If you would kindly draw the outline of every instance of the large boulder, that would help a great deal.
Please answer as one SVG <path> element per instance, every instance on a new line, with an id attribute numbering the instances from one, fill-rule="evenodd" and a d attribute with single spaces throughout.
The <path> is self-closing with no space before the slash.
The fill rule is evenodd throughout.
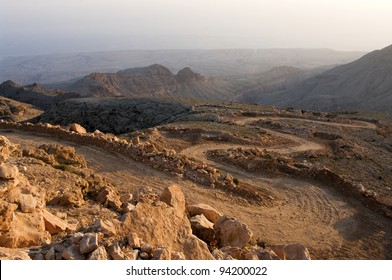
<path id="1" fill-rule="evenodd" d="M 190 218 L 191 225 L 194 236 L 195 235 L 206 242 L 209 243 L 213 242 L 215 239 L 215 237 L 214 224 L 209 221 L 204 215 L 197 215 Z"/>
<path id="2" fill-rule="evenodd" d="M 183 212 L 185 211 L 185 198 L 183 193 L 178 185 L 174 184 L 164 189 L 160 197 L 160 200 L 164 202 L 168 205 L 173 207 L 177 209 L 178 211 Z"/>
<path id="3" fill-rule="evenodd" d="M 36 211 L 33 213 L 28 213 L 14 212 L 14 218 L 12 221 L 8 231 L 0 235 L 0 246 L 4 247 L 13 248 L 20 248 L 32 246 L 38 246 L 50 242 L 51 238 L 49 232 L 45 230 L 45 224 L 43 214 L 41 211 Z"/>
<path id="4" fill-rule="evenodd" d="M 168 250 L 183 253 L 186 259 L 214 259 L 209 251 L 207 244 L 193 235 L 190 223 L 185 212 L 178 211 L 178 209 L 160 201 L 153 202 L 139 202 L 133 211 L 128 213 L 123 224 L 123 230 L 127 233 L 142 237 L 144 242 L 150 244 L 153 248 L 164 247 Z"/>
<path id="5" fill-rule="evenodd" d="M 241 248 L 251 240 L 253 234 L 247 225 L 231 217 L 225 215 L 215 222 L 214 227 L 219 246 L 219 247 L 223 247 L 228 246 Z"/>
<path id="6" fill-rule="evenodd" d="M 214 223 L 223 215 L 220 213 L 215 209 L 209 205 L 200 203 L 198 204 L 191 205 L 187 207 L 187 210 L 190 216 L 203 215 L 211 222 Z"/>

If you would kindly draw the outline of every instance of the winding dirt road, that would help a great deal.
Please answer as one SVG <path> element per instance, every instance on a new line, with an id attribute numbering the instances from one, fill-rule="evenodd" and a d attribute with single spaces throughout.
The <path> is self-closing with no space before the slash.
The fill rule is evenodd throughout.
<path id="1" fill-rule="evenodd" d="M 331 187 L 311 182 L 284 177 L 271 177 L 264 175 L 249 173 L 229 165 L 213 162 L 206 159 L 205 152 L 211 149 L 224 149 L 247 146 L 215 143 L 195 146 L 182 151 L 183 154 L 205 161 L 219 169 L 229 172 L 241 181 L 253 186 L 260 191 L 267 190 L 276 194 L 279 199 L 274 207 L 262 207 L 247 204 L 235 197 L 216 189 L 208 189 L 199 185 L 153 169 L 146 165 L 131 160 L 118 154 L 114 154 L 92 146 L 82 146 L 41 135 L 14 131 L 0 131 L 4 135 L 14 142 L 24 145 L 36 146 L 45 143 L 58 143 L 75 147 L 77 151 L 85 157 L 90 167 L 116 184 L 121 191 L 132 192 L 141 187 L 150 187 L 159 191 L 173 183 L 179 184 L 182 188 L 189 203 L 205 203 L 213 206 L 223 213 L 233 216 L 245 222 L 251 228 L 255 235 L 268 243 L 278 244 L 299 242 L 308 247 L 314 259 L 392 259 L 392 225 L 391 221 L 371 211 L 354 199 L 344 196 Z M 282 153 L 288 153 L 296 151 L 315 150 L 326 148 L 322 144 L 284 133 L 268 130 L 273 135 L 287 138 L 297 144 L 287 147 L 275 147 L 271 150 Z M 254 120 L 251 118 L 238 120 L 238 124 L 245 125 Z M 349 124 L 358 128 L 366 128 L 361 124 Z M 328 122 L 329 125 L 341 125 Z"/>

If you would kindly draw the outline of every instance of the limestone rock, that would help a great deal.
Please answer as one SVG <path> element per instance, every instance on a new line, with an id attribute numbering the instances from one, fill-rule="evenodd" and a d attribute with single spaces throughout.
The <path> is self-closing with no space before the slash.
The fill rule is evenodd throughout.
<path id="1" fill-rule="evenodd" d="M 45 227 L 48 232 L 53 235 L 64 231 L 68 228 L 68 224 L 67 223 L 56 216 L 52 214 L 46 210 L 43 210 L 43 216 L 45 223 Z"/>
<path id="2" fill-rule="evenodd" d="M 102 232 L 105 236 L 110 237 L 115 236 L 117 233 L 115 225 L 111 222 L 112 221 L 99 219 L 99 220 L 96 221 L 94 225 L 98 231 Z"/>
<path id="3" fill-rule="evenodd" d="M 0 200 L 0 231 L 7 231 L 10 229 L 13 218 L 14 211 L 18 208 L 18 205 Z"/>
<path id="4" fill-rule="evenodd" d="M 153 203 L 139 202 L 136 206 L 135 210 L 127 214 L 123 224 L 123 232 L 133 233 L 143 238 L 144 242 L 149 244 L 154 247 L 160 247 L 164 245 L 169 251 L 183 252 L 187 260 L 188 259 L 212 259 L 212 256 L 209 251 L 207 246 L 204 242 L 192 235 L 192 231 L 190 223 L 184 211 L 182 214 L 173 207 L 168 206 L 167 204 L 162 202 L 158 203 Z"/>
<path id="5" fill-rule="evenodd" d="M 140 249 L 142 250 L 140 251 L 147 253 L 147 254 L 151 254 L 153 250 L 152 246 L 149 244 L 143 244 Z"/>
<path id="6" fill-rule="evenodd" d="M 139 255 L 139 250 L 132 250 L 128 252 L 125 252 L 126 257 L 127 255 L 127 260 L 137 260 L 137 259 Z"/>
<path id="7" fill-rule="evenodd" d="M 230 255 L 221 251 L 222 250 L 216 249 L 212 252 L 213 257 L 217 260 L 234 260 L 234 258 Z"/>
<path id="8" fill-rule="evenodd" d="M 109 258 L 109 257 L 106 251 L 105 247 L 101 246 L 100 246 L 89 255 L 88 260 L 108 260 Z"/>
<path id="9" fill-rule="evenodd" d="M 171 252 L 171 254 L 170 259 L 173 260 L 185 260 L 185 255 L 183 253 L 179 252 Z"/>
<path id="10" fill-rule="evenodd" d="M 1 163 L 8 159 L 13 151 L 16 149 L 16 146 L 9 141 L 9 139 L 4 136 L 0 135 L 0 163 Z"/>
<path id="11" fill-rule="evenodd" d="M 84 260 L 87 258 L 82 254 L 80 252 L 80 248 L 78 245 L 74 244 L 73 244 L 67 248 L 63 251 L 62 256 L 65 260 Z"/>
<path id="12" fill-rule="evenodd" d="M 8 231 L 0 236 L 0 246 L 10 248 L 19 248 L 33 246 L 38 246 L 43 244 L 50 243 L 51 237 L 49 233 L 45 229 L 45 225 L 43 215 L 41 211 L 36 211 L 33 213 L 28 213 L 14 212 L 14 218 L 12 222 Z"/>
<path id="13" fill-rule="evenodd" d="M 169 260 L 171 259 L 171 255 L 170 251 L 165 248 L 157 248 L 152 252 L 153 258 L 153 260 Z"/>
<path id="14" fill-rule="evenodd" d="M 75 244 L 79 245 L 84 236 L 84 234 L 80 232 L 79 232 L 72 234 L 70 238 L 70 241 L 74 244 Z"/>
<path id="15" fill-rule="evenodd" d="M 31 260 L 31 258 L 29 255 L 27 250 L 21 249 L 12 249 L 8 248 L 0 247 L 0 260 Z"/>
<path id="16" fill-rule="evenodd" d="M 86 129 L 82 126 L 76 123 L 72 123 L 71 125 L 70 123 L 69 130 L 72 131 L 76 132 L 80 134 L 85 134 L 87 133 Z"/>
<path id="17" fill-rule="evenodd" d="M 261 260 L 280 260 L 279 256 L 273 251 L 269 248 L 264 248 L 266 249 L 259 250 L 257 254 L 260 261 Z"/>
<path id="18" fill-rule="evenodd" d="M 89 233 L 85 234 L 79 244 L 80 248 L 80 253 L 82 254 L 86 254 L 92 252 L 96 249 L 98 248 L 98 235 L 94 233 Z"/>
<path id="19" fill-rule="evenodd" d="M 127 258 L 127 257 L 121 249 L 119 245 L 117 243 L 113 243 L 115 244 L 110 245 L 108 249 L 108 252 L 111 257 L 115 260 L 126 260 Z"/>
<path id="20" fill-rule="evenodd" d="M 197 215 L 190 218 L 192 229 L 193 234 L 200 238 L 201 239 L 207 242 L 212 242 L 215 238 L 214 224 L 209 221 L 202 213 L 201 215 Z"/>
<path id="21" fill-rule="evenodd" d="M 245 260 L 259 260 L 258 256 L 254 253 L 252 252 L 247 252 L 244 257 Z"/>
<path id="22" fill-rule="evenodd" d="M 220 218 L 214 225 L 216 236 L 218 238 L 219 246 L 222 247 L 228 246 L 241 248 L 250 241 L 253 234 L 247 225 L 231 217 L 225 215 Z"/>
<path id="23" fill-rule="evenodd" d="M 191 234 L 185 242 L 183 249 L 183 252 L 186 258 L 186 259 L 197 260 L 213 260 L 214 258 L 210 252 L 206 243 L 195 236 Z"/>
<path id="24" fill-rule="evenodd" d="M 97 201 L 98 202 L 102 204 L 106 207 L 112 208 L 115 210 L 121 210 L 122 203 L 120 197 L 115 190 L 110 187 L 104 187 L 98 195 L 96 199 Z"/>
<path id="25" fill-rule="evenodd" d="M 185 211 L 185 198 L 181 188 L 177 185 L 174 184 L 164 189 L 160 197 L 160 200 L 166 203 L 166 204 L 175 208 L 179 211 Z"/>
<path id="26" fill-rule="evenodd" d="M 311 258 L 308 250 L 304 245 L 300 244 L 296 243 L 298 244 L 278 245 L 271 245 L 267 248 L 269 248 L 278 255 L 280 259 L 285 260 L 311 260 Z"/>
<path id="27" fill-rule="evenodd" d="M 216 210 L 212 207 L 208 205 L 200 203 L 198 204 L 196 204 L 188 206 L 187 209 L 188 213 L 189 212 L 190 217 L 203 214 L 210 222 L 215 223 L 222 215 Z"/>
<path id="28" fill-rule="evenodd" d="M 139 248 L 141 247 L 141 243 L 139 238 L 136 233 L 131 233 L 127 236 L 127 240 L 130 247 L 135 248 Z"/>
<path id="29" fill-rule="evenodd" d="M 26 213 L 30 213 L 34 211 L 37 206 L 37 200 L 30 194 L 21 194 L 20 196 L 19 205 L 20 207 L 22 212 Z"/>
<path id="30" fill-rule="evenodd" d="M 1 164 L 0 165 L 0 178 L 4 180 L 11 180 L 17 178 L 19 174 L 19 171 L 17 167 L 16 166 L 4 163 L 3 163 Z"/>

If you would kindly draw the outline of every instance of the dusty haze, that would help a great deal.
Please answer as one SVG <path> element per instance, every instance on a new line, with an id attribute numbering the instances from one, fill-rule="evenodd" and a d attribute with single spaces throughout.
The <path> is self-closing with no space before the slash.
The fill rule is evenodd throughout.
<path id="1" fill-rule="evenodd" d="M 244 0 L 240 1 L 228 0 L 191 0 L 187 1 L 177 0 L 113 0 L 109 1 L 99 0 L 12 0 L 1 0 L 0 21 L 0 58 L 13 55 L 26 55 L 65 52 L 135 49 L 258 48 L 330 48 L 338 50 L 353 50 L 368 51 L 381 48 L 390 44 L 388 34 L 392 34 L 392 20 L 390 16 L 392 9 L 392 2 L 385 0 L 332 0 L 328 1 L 300 0 Z"/>

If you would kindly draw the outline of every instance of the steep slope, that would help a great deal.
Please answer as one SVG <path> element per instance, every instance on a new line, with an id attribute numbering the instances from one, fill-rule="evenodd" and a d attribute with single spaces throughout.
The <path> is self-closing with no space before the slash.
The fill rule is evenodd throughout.
<path id="1" fill-rule="evenodd" d="M 284 90 L 297 85 L 303 81 L 311 75 L 308 71 L 299 68 L 287 66 L 278 66 L 280 67 L 275 67 L 268 71 L 249 77 L 243 84 L 243 89 L 239 89 L 240 94 L 239 101 L 244 102 L 251 102 L 249 103 L 257 102 L 259 95 L 268 92 L 272 92 Z"/>
<path id="2" fill-rule="evenodd" d="M 271 104 L 282 106 L 291 106 L 299 108 L 307 108 L 317 110 L 351 110 L 392 112 L 392 45 L 380 50 L 374 51 L 351 63 L 339 66 L 308 79 L 296 87 L 291 90 L 275 93 L 271 93 L 260 96 L 257 101 L 262 103 Z"/>
<path id="3" fill-rule="evenodd" d="M 224 99 L 233 96 L 233 93 L 228 90 L 224 85 L 216 83 L 213 79 L 209 79 L 199 74 L 195 73 L 188 67 L 180 70 L 176 76 L 167 68 L 159 64 L 155 64 L 147 67 L 127 69 L 113 73 L 93 73 L 64 88 L 69 91 L 77 92 L 86 97 L 144 97 L 148 96 L 161 97 L 179 97 L 198 98 L 214 100 Z"/>
<path id="4" fill-rule="evenodd" d="M 17 122 L 31 119 L 36 117 L 43 113 L 42 112 L 42 111 L 35 109 L 32 105 L 24 103 L 19 102 L 5 97 L 0 97 L 0 119 L 4 120 L 8 120 L 17 121 Z"/>

